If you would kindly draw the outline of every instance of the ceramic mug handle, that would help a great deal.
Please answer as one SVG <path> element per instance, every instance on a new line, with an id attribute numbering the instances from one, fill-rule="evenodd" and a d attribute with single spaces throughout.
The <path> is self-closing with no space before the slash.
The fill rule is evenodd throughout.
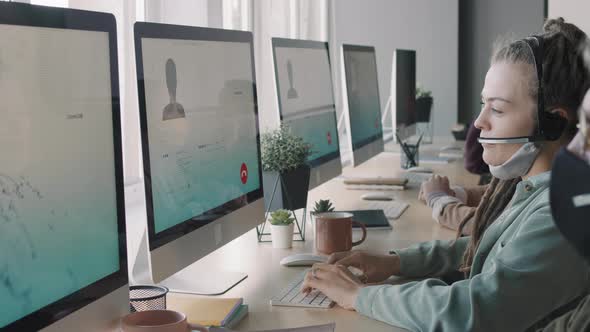
<path id="1" fill-rule="evenodd" d="M 367 232 L 366 227 L 363 223 L 355 221 L 352 221 L 352 223 L 360 227 L 361 227 L 363 233 L 362 236 L 361 240 L 357 241 L 352 243 L 352 246 L 355 246 L 361 244 L 366 238 Z"/>

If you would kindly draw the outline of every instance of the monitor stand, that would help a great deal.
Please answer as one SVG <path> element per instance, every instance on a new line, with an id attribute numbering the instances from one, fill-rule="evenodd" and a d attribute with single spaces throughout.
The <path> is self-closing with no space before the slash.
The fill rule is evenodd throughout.
<path id="1" fill-rule="evenodd" d="M 223 271 L 212 271 L 208 270 L 207 273 L 196 275 L 185 275 L 185 273 L 181 273 L 178 275 L 174 275 L 161 282 L 160 285 L 167 287 L 170 292 L 203 295 L 219 295 L 223 294 L 246 278 L 247 278 L 247 274 L 239 272 Z"/>
<path id="2" fill-rule="evenodd" d="M 191 273 L 185 269 L 178 273 L 165 279 L 158 284 L 168 288 L 170 292 L 203 295 L 220 295 L 225 293 L 243 280 L 247 278 L 247 274 L 239 272 L 206 270 L 207 273 L 199 274 Z M 139 245 L 135 261 L 133 265 L 131 279 L 130 281 L 131 285 L 155 285 L 152 275 L 151 260 L 151 254 L 149 250 L 147 229 L 144 229 Z"/>

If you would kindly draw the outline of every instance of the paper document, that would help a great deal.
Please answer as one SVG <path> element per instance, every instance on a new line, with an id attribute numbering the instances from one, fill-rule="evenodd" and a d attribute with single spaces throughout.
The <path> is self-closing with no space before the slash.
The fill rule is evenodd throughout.
<path id="1" fill-rule="evenodd" d="M 330 324 L 310 326 L 294 328 L 278 329 L 259 331 L 256 332 L 333 332 L 335 329 L 335 323 L 330 323 Z M 228 329 L 224 328 L 212 327 L 208 330 L 211 332 L 233 332 L 233 330 Z"/>

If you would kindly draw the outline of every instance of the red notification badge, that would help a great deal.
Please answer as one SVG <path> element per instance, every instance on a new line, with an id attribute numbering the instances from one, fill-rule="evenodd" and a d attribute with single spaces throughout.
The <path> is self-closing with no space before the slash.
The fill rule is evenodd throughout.
<path id="1" fill-rule="evenodd" d="M 247 183 L 248 179 L 248 169 L 246 164 L 244 163 L 242 163 L 240 170 L 240 178 L 242 183 L 245 184 Z"/>

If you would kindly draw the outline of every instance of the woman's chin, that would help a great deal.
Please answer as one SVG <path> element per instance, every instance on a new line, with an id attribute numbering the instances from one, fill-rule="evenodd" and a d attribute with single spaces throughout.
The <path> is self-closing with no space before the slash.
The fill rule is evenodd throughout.
<path id="1" fill-rule="evenodd" d="M 499 159 L 487 156 L 486 157 L 485 151 L 482 157 L 483 161 L 490 167 L 497 166 L 501 165 L 503 162 L 498 160 Z"/>
<path id="2" fill-rule="evenodd" d="M 486 155 L 485 149 L 482 156 L 482 159 L 488 166 L 492 166 L 493 161 L 493 159 Z"/>

